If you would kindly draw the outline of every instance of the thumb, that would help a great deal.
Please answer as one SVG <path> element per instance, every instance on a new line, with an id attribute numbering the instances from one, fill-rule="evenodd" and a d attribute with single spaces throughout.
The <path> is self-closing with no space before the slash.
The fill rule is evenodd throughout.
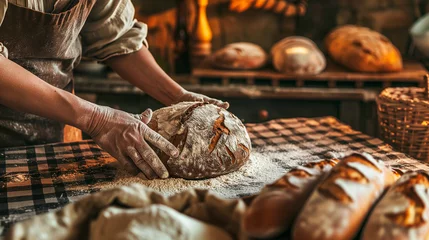
<path id="1" fill-rule="evenodd" d="M 142 113 L 141 114 L 141 121 L 146 124 L 148 124 L 150 121 L 152 117 L 152 110 L 149 108 L 147 109 Z"/>

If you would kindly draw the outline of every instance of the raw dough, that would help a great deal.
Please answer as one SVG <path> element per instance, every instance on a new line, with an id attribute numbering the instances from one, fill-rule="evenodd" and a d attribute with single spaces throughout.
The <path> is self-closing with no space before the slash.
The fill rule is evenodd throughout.
<path id="1" fill-rule="evenodd" d="M 90 240 L 181 240 L 216 240 L 220 239 L 227 240 L 232 240 L 231 236 L 223 230 L 217 227 L 192 218 L 180 213 L 175 210 L 164 205 L 155 204 L 145 208 L 126 209 L 115 207 L 110 207 L 103 211 L 91 225 Z"/>

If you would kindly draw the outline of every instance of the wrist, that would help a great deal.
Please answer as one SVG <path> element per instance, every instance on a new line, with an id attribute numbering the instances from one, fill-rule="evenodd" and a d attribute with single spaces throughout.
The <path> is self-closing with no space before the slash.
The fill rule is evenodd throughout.
<path id="1" fill-rule="evenodd" d="M 100 129 L 104 119 L 107 111 L 104 108 L 106 107 L 99 106 L 95 104 L 89 103 L 83 106 L 78 110 L 79 114 L 76 121 L 76 127 L 80 129 L 91 136 L 95 136 L 99 133 L 99 129 Z"/>
<path id="2" fill-rule="evenodd" d="M 180 100 L 188 91 L 183 88 L 184 87 L 179 86 L 179 87 L 173 89 L 168 87 L 163 88 L 162 91 L 164 92 L 165 96 L 169 96 L 168 97 L 169 102 L 163 103 L 167 106 L 178 103 Z"/>

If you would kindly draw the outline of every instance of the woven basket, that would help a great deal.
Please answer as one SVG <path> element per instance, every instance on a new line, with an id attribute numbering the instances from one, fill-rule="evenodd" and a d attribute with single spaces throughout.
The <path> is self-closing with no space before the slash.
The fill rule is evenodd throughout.
<path id="1" fill-rule="evenodd" d="M 429 75 L 424 76 L 426 88 L 387 88 L 381 92 L 377 99 L 377 109 L 381 138 L 397 150 L 405 153 L 417 159 L 424 161 L 429 161 Z"/>

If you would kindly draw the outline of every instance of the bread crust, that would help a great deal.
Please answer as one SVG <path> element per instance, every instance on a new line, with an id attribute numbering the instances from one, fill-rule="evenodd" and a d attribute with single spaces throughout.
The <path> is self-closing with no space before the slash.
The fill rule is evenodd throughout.
<path id="1" fill-rule="evenodd" d="M 245 164 L 249 160 L 251 149 L 251 144 L 250 139 L 245 127 L 242 123 L 236 116 L 224 109 L 212 104 L 197 102 L 183 102 L 178 104 L 160 109 L 153 112 L 152 120 L 149 122 L 148 126 L 172 143 L 179 149 L 180 153 L 178 158 L 172 158 L 157 149 L 157 153 L 161 160 L 167 168 L 171 176 L 189 179 L 201 179 L 213 177 L 225 174 L 236 170 Z"/>
<path id="2" fill-rule="evenodd" d="M 335 29 L 329 33 L 325 40 L 325 45 L 329 54 L 334 61 L 352 70 L 360 72 L 396 72 L 402 70 L 403 66 L 401 54 L 397 48 L 383 35 L 368 28 L 351 25 L 345 25 Z"/>
<path id="3" fill-rule="evenodd" d="M 295 222 L 292 234 L 293 239 L 300 240 L 310 240 L 314 239 L 323 240 L 334 239 L 338 240 L 345 239 L 351 239 L 357 234 L 364 219 L 372 205 L 383 192 L 385 188 L 391 185 L 396 179 L 395 174 L 380 161 L 378 161 L 368 154 L 359 154 L 355 153 L 342 159 L 321 182 L 306 203 Z"/>
<path id="4" fill-rule="evenodd" d="M 391 240 L 429 239 L 429 175 L 421 170 L 417 172 L 407 172 L 392 186 L 375 207 L 370 216 L 363 231 L 363 240 L 370 240 L 374 239 Z"/>
<path id="5" fill-rule="evenodd" d="M 238 42 L 229 44 L 222 48 L 216 51 L 210 58 L 211 65 L 216 68 L 236 70 L 246 70 L 257 69 L 262 67 L 266 64 L 268 60 L 268 56 L 264 50 L 259 46 L 255 44 L 246 42 Z"/>
<path id="6" fill-rule="evenodd" d="M 275 44 L 271 49 L 272 64 L 277 71 L 288 74 L 309 75 L 317 74 L 321 72 L 325 69 L 326 65 L 326 61 L 325 57 L 314 42 L 309 39 L 304 37 L 292 36 L 283 39 Z"/>
<path id="7" fill-rule="evenodd" d="M 293 169 L 271 184 L 266 185 L 261 192 L 252 202 L 246 211 L 243 220 L 243 229 L 248 236 L 258 238 L 269 238 L 277 236 L 287 231 L 290 227 L 294 219 L 315 187 L 319 179 L 328 172 L 338 163 L 339 159 L 328 159 L 319 161 L 307 163 L 302 167 L 298 167 Z"/>

